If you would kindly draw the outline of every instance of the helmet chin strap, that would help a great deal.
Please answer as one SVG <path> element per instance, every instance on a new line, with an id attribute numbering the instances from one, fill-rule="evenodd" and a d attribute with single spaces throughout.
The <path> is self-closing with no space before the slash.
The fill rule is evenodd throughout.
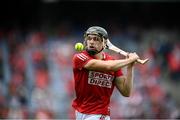
<path id="1" fill-rule="evenodd" d="M 92 49 L 86 49 L 87 52 L 91 55 L 95 55 L 101 52 L 104 48 L 103 48 L 99 51 Z"/>

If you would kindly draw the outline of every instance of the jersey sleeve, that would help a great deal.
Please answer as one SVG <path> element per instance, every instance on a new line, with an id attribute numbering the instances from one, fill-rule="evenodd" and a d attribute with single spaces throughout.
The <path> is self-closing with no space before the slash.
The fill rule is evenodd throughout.
<path id="1" fill-rule="evenodd" d="M 79 68 L 79 69 L 83 68 L 83 67 L 86 63 L 92 59 L 93 58 L 91 58 L 85 54 L 83 53 L 77 53 L 79 54 L 75 54 L 73 57 L 73 68 Z"/>
<path id="2" fill-rule="evenodd" d="M 118 77 L 122 76 L 123 74 L 121 69 L 119 69 L 119 70 L 115 72 L 115 76 Z"/>

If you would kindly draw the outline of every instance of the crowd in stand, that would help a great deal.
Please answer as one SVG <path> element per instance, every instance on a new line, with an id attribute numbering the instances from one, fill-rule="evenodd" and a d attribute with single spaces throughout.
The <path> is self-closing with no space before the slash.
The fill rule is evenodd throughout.
<path id="1" fill-rule="evenodd" d="M 41 31 L 30 31 L 25 34 L 20 30 L 13 30 L 7 32 L 1 31 L 0 36 L 0 118 L 14 119 L 12 118 L 25 119 L 29 118 L 34 119 L 46 119 L 50 118 L 57 119 L 69 119 L 74 118 L 74 111 L 70 104 L 74 98 L 74 91 L 72 69 L 72 57 L 75 52 L 74 45 L 76 41 L 82 42 L 83 38 L 80 33 L 76 36 L 64 33 L 51 35 Z M 112 29 L 110 36 L 112 43 L 128 51 L 135 51 L 143 58 L 148 58 L 151 60 L 145 65 L 135 64 L 134 89 L 131 97 L 127 98 L 121 96 L 115 88 L 111 101 L 111 119 L 122 118 L 167 118 L 171 119 L 180 117 L 180 109 L 177 102 L 165 88 L 162 83 L 168 81 L 179 84 L 180 76 L 180 46 L 178 30 L 169 30 L 157 28 L 148 29 L 140 28 L 133 26 L 129 26 L 124 30 Z M 112 53 L 115 57 L 119 58 L 122 56 Z"/>

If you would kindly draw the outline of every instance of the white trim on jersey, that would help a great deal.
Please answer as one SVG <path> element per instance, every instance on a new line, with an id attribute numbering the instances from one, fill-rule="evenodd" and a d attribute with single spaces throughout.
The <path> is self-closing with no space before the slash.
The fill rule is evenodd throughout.
<path id="1" fill-rule="evenodd" d="M 80 54 L 86 58 L 88 58 L 88 56 L 83 53 Z"/>
<path id="2" fill-rule="evenodd" d="M 77 57 L 83 61 L 86 61 L 84 60 L 88 59 L 88 57 L 82 53 L 80 54 L 78 54 Z"/>

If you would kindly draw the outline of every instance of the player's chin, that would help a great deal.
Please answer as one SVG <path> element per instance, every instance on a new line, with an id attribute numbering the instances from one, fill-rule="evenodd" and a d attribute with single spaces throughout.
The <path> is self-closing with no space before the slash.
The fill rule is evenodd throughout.
<path id="1" fill-rule="evenodd" d="M 87 48 L 86 50 L 90 55 L 94 55 L 98 53 L 98 50 L 95 48 Z"/>

